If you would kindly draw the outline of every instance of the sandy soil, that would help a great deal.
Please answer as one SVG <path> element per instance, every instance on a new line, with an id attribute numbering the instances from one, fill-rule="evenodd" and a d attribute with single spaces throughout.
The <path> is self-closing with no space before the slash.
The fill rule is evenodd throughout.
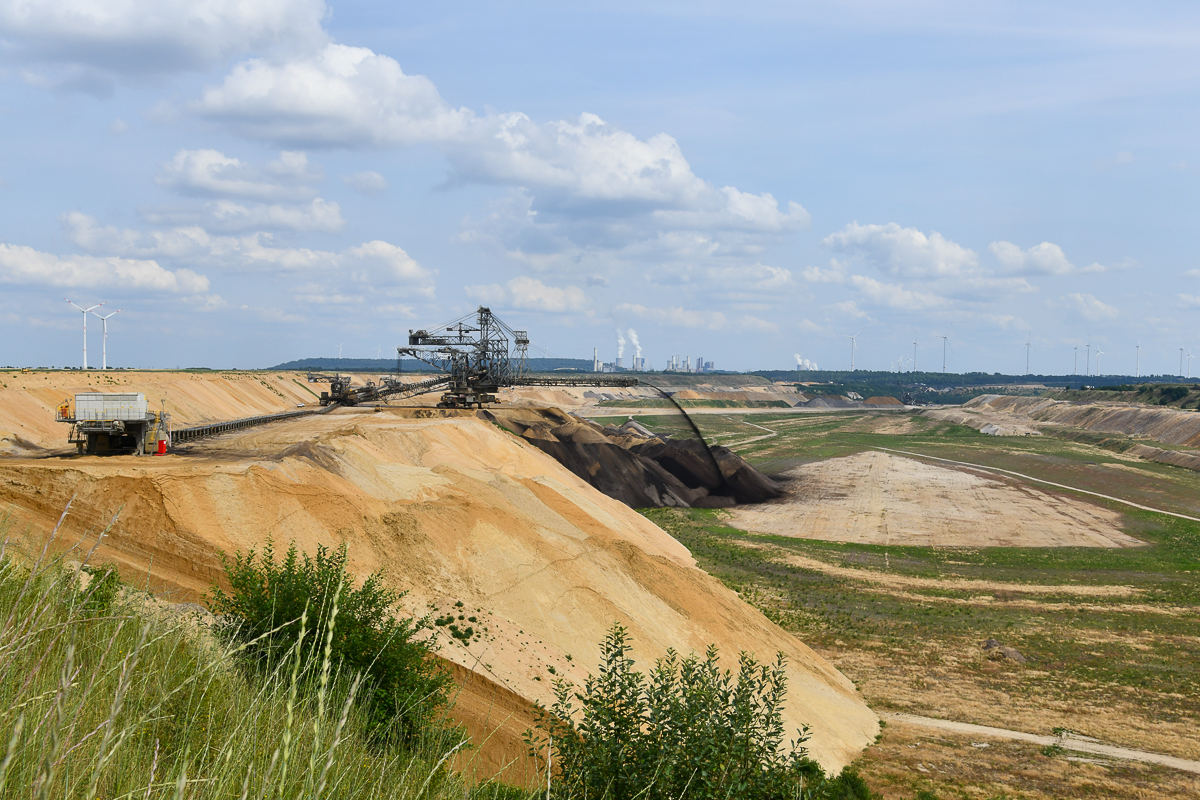
<path id="1" fill-rule="evenodd" d="M 1065 546 L 1130 547 L 1142 544 L 1120 530 L 1120 514 L 1080 501 L 1003 480 L 997 476 L 930 465 L 921 461 L 878 452 L 869 452 L 805 465 L 785 474 L 793 480 L 793 488 L 785 498 L 753 507 L 731 509 L 732 525 L 753 532 L 846 542 L 944 547 L 1042 547 Z"/>
<path id="2" fill-rule="evenodd" d="M 326 416 L 284 422 L 219 437 L 166 457 L 0 458 L 0 508 L 10 508 L 15 530 L 48 531 L 74 496 L 62 542 L 90 544 L 97 528 L 120 509 L 120 516 L 99 556 L 118 564 L 126 578 L 188 600 L 221 576 L 218 553 L 292 540 L 307 551 L 348 541 L 352 568 L 361 576 L 383 567 L 415 613 L 446 613 L 460 601 L 478 636 L 465 646 L 444 635 L 442 655 L 486 678 L 465 689 L 462 711 L 474 732 L 491 730 L 481 715 L 503 718 L 480 757 L 485 765 L 523 759 L 527 710 L 514 709 L 516 699 L 549 703 L 555 675 L 579 682 L 596 666 L 604 633 L 615 620 L 629 627 L 642 666 L 669 647 L 685 653 L 715 643 L 728 658 L 745 649 L 766 660 L 781 650 L 789 658 L 788 728 L 812 725 L 811 752 L 828 768 L 840 768 L 875 737 L 878 723 L 848 680 L 812 651 L 695 566 L 688 550 L 636 512 L 600 494 L 541 451 L 467 412 L 393 408 L 340 410 Z"/>

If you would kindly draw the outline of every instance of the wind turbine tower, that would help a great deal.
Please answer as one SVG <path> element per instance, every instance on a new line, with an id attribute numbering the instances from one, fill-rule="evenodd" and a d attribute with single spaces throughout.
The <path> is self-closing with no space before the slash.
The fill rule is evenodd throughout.
<path id="1" fill-rule="evenodd" d="M 88 369 L 87 352 L 87 331 L 86 320 L 87 314 L 104 305 L 104 303 L 97 304 L 86 309 L 76 304 L 68 299 L 65 300 L 78 310 L 82 312 L 83 316 L 83 370 Z"/>
<path id="2" fill-rule="evenodd" d="M 102 320 L 102 327 L 103 331 L 102 342 L 102 369 L 107 370 L 106 350 L 107 336 L 107 320 L 120 312 L 124 309 L 119 309 L 105 316 L 91 312 L 96 316 Z"/>
<path id="3" fill-rule="evenodd" d="M 1096 363 L 1097 371 L 1096 375 L 1098 378 L 1101 374 L 1100 369 L 1100 356 L 1104 354 L 1102 350 L 1097 349 L 1097 356 Z"/>
<path id="4" fill-rule="evenodd" d="M 1085 376 L 1090 376 L 1090 340 L 1086 347 Z"/>
<path id="5" fill-rule="evenodd" d="M 913 347 L 912 372 L 916 372 L 918 342 L 914 338 Z"/>
<path id="6" fill-rule="evenodd" d="M 1031 331 L 1026 344 L 1026 374 L 1027 376 L 1031 374 L 1030 369 L 1030 361 L 1031 339 Z"/>
<path id="7" fill-rule="evenodd" d="M 851 372 L 855 371 L 856 338 L 863 331 L 861 329 L 853 335 L 842 335 L 851 340 Z"/>
<path id="8" fill-rule="evenodd" d="M 943 375 L 946 371 L 946 351 L 948 336 L 943 335 L 939 338 L 943 338 Z"/>
<path id="9" fill-rule="evenodd" d="M 1191 362 L 1194 357 L 1190 352 L 1186 357 L 1188 364 L 1187 377 L 1190 381 L 1191 377 Z"/>
<path id="10" fill-rule="evenodd" d="M 1180 347 L 1180 363 L 1179 376 L 1183 378 L 1183 370 L 1184 348 Z M 86 362 L 86 335 L 85 337 L 85 364 Z"/>

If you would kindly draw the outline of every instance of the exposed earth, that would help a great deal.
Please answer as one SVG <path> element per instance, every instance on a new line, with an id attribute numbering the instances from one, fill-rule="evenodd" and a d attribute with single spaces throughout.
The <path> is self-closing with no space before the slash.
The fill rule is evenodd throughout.
<path id="1" fill-rule="evenodd" d="M 783 474 L 790 479 L 792 489 L 783 499 L 729 510 L 732 525 L 751 532 L 865 544 L 946 547 L 1134 547 L 1142 543 L 1122 531 L 1120 514 L 1079 500 L 1001 479 L 993 474 L 941 467 L 883 452 L 868 452 L 807 464 Z"/>

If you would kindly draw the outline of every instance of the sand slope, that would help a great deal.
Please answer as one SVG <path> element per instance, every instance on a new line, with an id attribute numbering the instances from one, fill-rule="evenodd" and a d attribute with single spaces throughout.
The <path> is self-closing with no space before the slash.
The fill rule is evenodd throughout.
<path id="1" fill-rule="evenodd" d="M 461 614 L 475 616 L 476 639 L 466 646 L 444 636 L 443 656 L 486 677 L 460 711 L 478 732 L 491 705 L 482 698 L 504 696 L 490 724 L 505 719 L 485 750 L 484 767 L 521 757 L 525 716 L 504 711 L 516 698 L 548 702 L 552 673 L 579 681 L 597 664 L 600 639 L 615 620 L 629 626 L 640 663 L 670 647 L 686 653 L 715 642 L 730 659 L 742 648 L 766 660 L 781 650 L 790 657 L 787 726 L 812 725 L 811 753 L 827 768 L 841 768 L 875 737 L 877 722 L 846 677 L 695 566 L 687 550 L 636 512 L 600 494 L 535 447 L 469 413 L 413 409 L 353 409 L 315 418 L 284 422 L 221 437 L 188 453 L 152 458 L 0 458 L 0 503 L 35 530 L 48 530 L 73 494 L 77 497 L 65 530 L 66 539 L 78 539 L 123 506 L 121 517 L 101 555 L 121 564 L 126 578 L 149 575 L 152 584 L 187 600 L 220 576 L 217 552 L 294 539 L 306 550 L 347 540 L 354 570 L 363 575 L 383 566 L 398 586 L 410 592 L 405 602 L 415 612 L 446 612 L 462 601 Z"/>
<path id="2" fill-rule="evenodd" d="M 797 480 L 787 498 L 751 507 L 730 509 L 732 525 L 746 530 L 787 536 L 859 543 L 945 547 L 1038 547 L 1061 546 L 1130 547 L 1142 544 L 1120 530 L 1120 514 L 1101 507 L 981 473 L 934 466 L 921 461 L 879 452 L 867 452 L 805 465 L 787 474 Z"/>

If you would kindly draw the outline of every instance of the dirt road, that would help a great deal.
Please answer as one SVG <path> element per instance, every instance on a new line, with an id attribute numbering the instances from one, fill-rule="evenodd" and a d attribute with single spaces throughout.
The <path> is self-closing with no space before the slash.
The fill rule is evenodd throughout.
<path id="1" fill-rule="evenodd" d="M 915 726 L 986 737 L 1023 741 L 1044 746 L 1058 746 L 1066 750 L 1160 765 L 1194 773 L 1200 774 L 1200 762 L 1166 755 L 1108 745 L 1091 738 L 1066 732 L 1061 735 L 1039 735 L 993 727 L 957 722 L 901 713 L 881 712 L 880 716 L 889 721 L 896 721 Z"/>

